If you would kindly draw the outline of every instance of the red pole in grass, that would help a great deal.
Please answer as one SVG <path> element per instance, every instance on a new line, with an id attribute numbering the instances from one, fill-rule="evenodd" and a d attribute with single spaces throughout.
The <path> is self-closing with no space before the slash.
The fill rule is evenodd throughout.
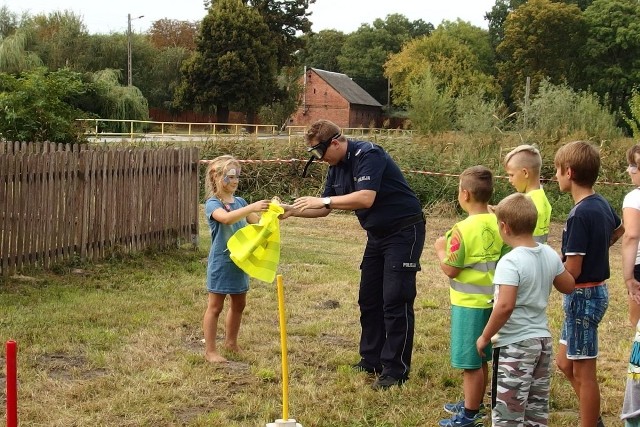
<path id="1" fill-rule="evenodd" d="M 17 345 L 15 341 L 10 340 L 6 342 L 6 403 L 7 411 L 6 413 L 7 427 L 17 427 L 18 423 L 17 414 Z"/>

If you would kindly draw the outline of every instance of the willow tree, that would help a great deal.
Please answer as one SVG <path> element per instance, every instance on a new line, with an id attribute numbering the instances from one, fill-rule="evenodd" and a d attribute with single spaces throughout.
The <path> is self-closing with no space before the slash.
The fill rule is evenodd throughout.
<path id="1" fill-rule="evenodd" d="M 28 27 L 22 27 L 12 34 L 0 39 L 0 72 L 15 73 L 32 70 L 42 65 L 42 62 L 38 55 L 34 52 L 27 50 L 27 46 L 33 35 Z"/>
<path id="2" fill-rule="evenodd" d="M 124 86 L 120 84 L 120 70 L 105 69 L 97 72 L 91 75 L 92 91 L 90 99 L 93 101 L 93 105 L 81 105 L 84 109 L 96 115 L 101 118 L 124 120 L 148 120 L 149 113 L 147 100 L 139 89 L 135 86 Z M 124 122 L 120 122 L 115 125 L 119 131 L 124 132 L 129 131 L 129 125 Z"/>

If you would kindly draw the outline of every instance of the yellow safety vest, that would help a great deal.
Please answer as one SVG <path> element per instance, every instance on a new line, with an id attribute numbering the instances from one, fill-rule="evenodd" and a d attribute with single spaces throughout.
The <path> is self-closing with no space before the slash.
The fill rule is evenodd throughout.
<path id="1" fill-rule="evenodd" d="M 538 213 L 536 226 L 533 235 L 535 241 L 543 244 L 547 242 L 552 208 L 545 194 L 544 190 L 541 188 L 528 192 L 527 194 L 533 201 Z"/>
<path id="2" fill-rule="evenodd" d="M 457 249 L 464 258 L 450 262 L 455 256 L 449 256 L 445 263 L 462 269 L 456 277 L 450 280 L 450 298 L 453 305 L 472 308 L 491 308 L 494 290 L 493 279 L 497 262 L 509 249 L 502 240 L 499 234 L 496 217 L 493 213 L 472 215 L 455 225 L 455 227 L 446 234 L 448 253 L 454 254 L 453 250 Z"/>

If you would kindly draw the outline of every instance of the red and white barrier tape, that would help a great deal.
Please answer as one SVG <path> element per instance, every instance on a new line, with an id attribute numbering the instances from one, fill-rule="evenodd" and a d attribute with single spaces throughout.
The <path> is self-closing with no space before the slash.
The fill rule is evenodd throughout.
<path id="1" fill-rule="evenodd" d="M 264 159 L 266 160 L 258 159 L 248 159 L 238 160 L 239 163 L 253 164 L 268 163 L 278 163 L 283 164 L 300 162 L 301 163 L 306 163 L 309 159 L 283 159 L 278 158 L 274 159 Z M 406 169 L 402 169 L 402 172 L 416 174 L 459 178 L 460 174 L 456 174 L 436 172 Z M 625 183 L 602 181 L 597 181 L 596 184 L 618 186 L 635 186 L 631 183 Z M 200 164 L 208 164 L 212 162 L 212 160 L 200 160 Z M 508 176 L 495 175 L 494 178 L 504 179 L 508 179 Z M 554 180 L 552 179 L 542 178 L 541 181 L 551 182 Z"/>

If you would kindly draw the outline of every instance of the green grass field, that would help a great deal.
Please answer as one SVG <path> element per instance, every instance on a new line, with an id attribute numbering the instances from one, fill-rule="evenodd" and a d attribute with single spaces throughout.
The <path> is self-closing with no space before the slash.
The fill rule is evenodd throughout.
<path id="1" fill-rule="evenodd" d="M 30 271 L 0 282 L 0 339 L 18 341 L 19 421 L 24 426 L 262 426 L 283 416 L 276 285 L 253 281 L 240 333 L 241 354 L 225 354 L 231 363 L 215 366 L 204 362 L 201 323 L 206 300 L 204 282 L 209 236 L 203 221 L 199 250 L 184 249 L 122 257 L 116 250 L 107 261 L 91 265 L 81 263 L 59 266 L 50 272 Z M 445 414 L 441 404 L 461 398 L 461 372 L 448 366 L 449 318 L 448 281 L 440 271 L 434 255 L 433 241 L 455 222 L 456 218 L 427 218 L 428 234 L 418 280 L 418 297 L 416 303 L 416 334 L 411 378 L 405 386 L 380 392 L 369 389 L 372 379 L 347 367 L 358 360 L 359 316 L 357 303 L 358 267 L 366 237 L 353 215 L 333 214 L 326 218 L 312 220 L 292 218 L 282 222 L 282 256 L 280 271 L 284 278 L 288 335 L 290 382 L 289 415 L 307 427 L 336 426 L 434 426 Z M 620 242 L 612 249 L 611 306 L 601 326 L 599 376 L 603 397 L 602 408 L 607 426 L 621 426 L 618 416 L 621 408 L 628 354 L 633 333 L 627 321 L 626 293 L 621 279 Z M 551 426 L 578 426 L 575 396 L 559 372 L 553 377 Z M 560 295 L 554 292 L 549 309 L 553 335 L 557 338 L 561 317 Z M 549 243 L 558 250 L 562 225 L 554 224 Z M 4 376 L 2 372 L 0 401 L 4 415 Z"/>

